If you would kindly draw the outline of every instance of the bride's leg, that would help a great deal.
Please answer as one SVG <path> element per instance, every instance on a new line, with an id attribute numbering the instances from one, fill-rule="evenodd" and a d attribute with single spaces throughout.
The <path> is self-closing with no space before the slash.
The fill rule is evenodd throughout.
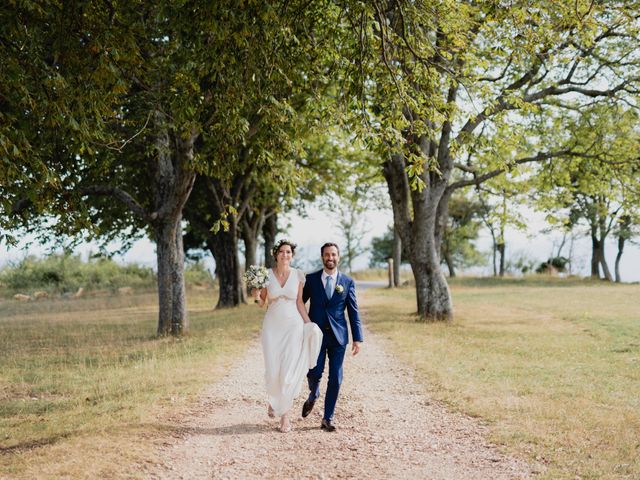
<path id="1" fill-rule="evenodd" d="M 287 411 L 285 414 L 281 416 L 280 425 L 280 431 L 284 433 L 290 432 L 292 428 L 289 420 L 288 413 Z"/>

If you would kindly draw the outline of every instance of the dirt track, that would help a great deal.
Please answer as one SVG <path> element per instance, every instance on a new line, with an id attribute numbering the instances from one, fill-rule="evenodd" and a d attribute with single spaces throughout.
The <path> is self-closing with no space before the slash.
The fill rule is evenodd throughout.
<path id="1" fill-rule="evenodd" d="M 263 381 L 263 362 L 258 340 L 254 341 L 245 355 L 221 382 L 211 385 L 194 405 L 178 419 L 170 419 L 177 427 L 174 434 L 165 440 L 158 453 L 162 464 L 142 466 L 145 478 L 180 479 L 310 478 L 319 479 L 344 478 L 495 479 L 529 478 L 533 469 L 521 461 L 505 456 L 486 441 L 486 429 L 474 419 L 450 412 L 425 397 L 423 389 L 413 381 L 413 372 L 401 364 L 385 351 L 384 342 L 366 330 L 361 355 L 345 358 L 344 380 L 334 420 L 339 430 L 331 434 L 320 430 L 322 396 L 310 416 L 302 420 L 300 412 L 306 393 L 305 389 L 294 404 L 293 431 L 287 434 L 277 431 L 278 420 L 267 418 Z"/>

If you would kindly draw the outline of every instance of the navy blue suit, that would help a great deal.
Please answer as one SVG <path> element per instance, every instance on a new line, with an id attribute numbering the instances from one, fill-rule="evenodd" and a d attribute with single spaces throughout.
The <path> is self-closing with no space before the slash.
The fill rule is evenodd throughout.
<path id="1" fill-rule="evenodd" d="M 335 289 L 331 299 L 327 298 L 322 280 L 322 270 L 307 275 L 303 291 L 303 301 L 310 299 L 309 315 L 311 320 L 319 326 L 323 333 L 323 340 L 316 367 L 310 370 L 307 375 L 310 392 L 309 401 L 315 401 L 320 395 L 320 382 L 325 366 L 326 358 L 329 357 L 329 376 L 324 408 L 324 419 L 332 420 L 343 375 L 343 363 L 346 347 L 349 341 L 349 331 L 345 311 L 347 312 L 353 341 L 362 342 L 363 337 L 355 290 L 355 282 L 348 276 L 338 272 Z"/>

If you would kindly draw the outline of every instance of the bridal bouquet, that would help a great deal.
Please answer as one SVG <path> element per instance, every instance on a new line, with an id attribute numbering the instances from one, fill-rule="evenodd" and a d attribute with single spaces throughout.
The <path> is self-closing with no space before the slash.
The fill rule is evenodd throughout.
<path id="1" fill-rule="evenodd" d="M 268 286 L 268 271 L 264 266 L 250 265 L 243 275 L 243 278 L 247 285 L 251 289 L 260 289 L 264 288 Z M 260 303 L 256 297 L 254 300 L 255 303 Z"/>
<path id="2" fill-rule="evenodd" d="M 260 289 L 264 288 L 268 286 L 268 273 L 267 268 L 263 266 L 251 265 L 243 275 L 243 279 L 244 279 L 248 287 L 252 289 Z"/>

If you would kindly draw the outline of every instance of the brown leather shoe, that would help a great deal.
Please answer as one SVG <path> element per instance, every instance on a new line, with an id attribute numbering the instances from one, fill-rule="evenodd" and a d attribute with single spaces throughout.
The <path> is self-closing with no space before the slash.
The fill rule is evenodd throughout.
<path id="1" fill-rule="evenodd" d="M 328 432 L 333 432 L 337 429 L 336 428 L 332 423 L 331 420 L 329 420 L 323 419 L 321 423 L 321 429 L 325 430 Z"/>
<path id="2" fill-rule="evenodd" d="M 312 410 L 315 404 L 315 400 L 311 400 L 313 401 L 307 399 L 303 404 L 302 415 L 303 418 L 307 417 Z"/>

